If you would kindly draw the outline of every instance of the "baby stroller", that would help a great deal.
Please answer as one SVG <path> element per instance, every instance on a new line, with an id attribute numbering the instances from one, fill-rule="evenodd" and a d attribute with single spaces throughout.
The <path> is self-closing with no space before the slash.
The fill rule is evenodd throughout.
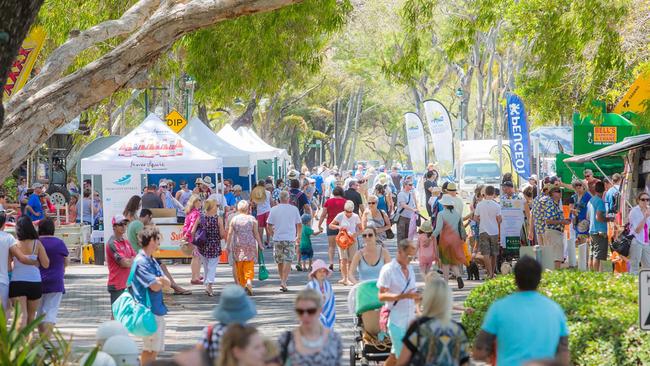
<path id="1" fill-rule="evenodd" d="M 385 361 L 390 354 L 391 341 L 387 333 L 381 331 L 379 325 L 379 311 L 384 302 L 379 302 L 378 295 L 379 291 L 376 285 L 376 280 L 362 282 L 356 285 L 352 288 L 348 297 L 348 308 L 355 316 L 355 344 L 350 347 L 350 365 L 355 366 L 359 361 L 361 365 L 368 365 Z"/>

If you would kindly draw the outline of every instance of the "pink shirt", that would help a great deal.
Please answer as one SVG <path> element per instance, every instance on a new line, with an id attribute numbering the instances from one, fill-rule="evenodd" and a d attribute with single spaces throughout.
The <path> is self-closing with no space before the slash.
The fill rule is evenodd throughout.
<path id="1" fill-rule="evenodd" d="M 200 217 L 200 211 L 197 209 L 193 208 L 190 212 L 186 217 L 183 228 L 183 234 L 187 240 L 187 241 L 191 243 L 192 241 L 192 229 L 194 225 L 194 224 Z"/>

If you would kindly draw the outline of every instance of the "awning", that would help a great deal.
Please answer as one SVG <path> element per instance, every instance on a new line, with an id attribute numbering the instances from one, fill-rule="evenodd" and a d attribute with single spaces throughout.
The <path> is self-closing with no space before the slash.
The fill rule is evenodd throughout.
<path id="1" fill-rule="evenodd" d="M 563 160 L 565 164 L 578 163 L 582 163 L 591 161 L 605 157 L 619 154 L 636 148 L 646 144 L 650 144 L 650 134 L 645 134 L 641 135 L 624 138 L 624 140 L 620 142 L 590 153 L 579 155 L 577 155 Z"/>

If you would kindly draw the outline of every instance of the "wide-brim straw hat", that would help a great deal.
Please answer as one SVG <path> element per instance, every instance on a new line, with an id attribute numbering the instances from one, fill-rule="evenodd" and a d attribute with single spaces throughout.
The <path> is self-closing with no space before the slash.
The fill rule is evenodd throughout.
<path id="1" fill-rule="evenodd" d="M 266 190 L 265 188 L 261 186 L 256 186 L 252 191 L 250 195 L 250 199 L 254 202 L 259 204 L 260 203 L 264 203 L 266 200 Z"/>

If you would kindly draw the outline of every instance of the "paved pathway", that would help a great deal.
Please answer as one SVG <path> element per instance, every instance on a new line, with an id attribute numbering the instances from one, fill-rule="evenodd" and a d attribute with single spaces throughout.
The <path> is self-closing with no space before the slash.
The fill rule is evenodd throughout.
<path id="1" fill-rule="evenodd" d="M 66 292 L 61 307 L 58 326 L 67 336 L 72 336 L 75 353 L 90 349 L 94 344 L 96 326 L 110 318 L 109 296 L 106 290 L 107 267 L 103 266 L 81 265 L 72 265 L 66 273 Z M 211 310 L 218 301 L 218 296 L 208 297 L 204 292 L 202 286 L 189 286 L 190 272 L 189 265 L 178 264 L 168 266 L 176 281 L 183 286 L 194 291 L 192 296 L 165 295 L 165 301 L 170 311 L 166 318 L 166 351 L 161 357 L 166 357 L 181 350 L 194 346 L 200 337 L 201 329 L 211 321 Z M 270 279 L 263 282 L 255 281 L 254 297 L 258 313 L 252 324 L 258 327 L 265 336 L 273 338 L 296 325 L 293 303 L 295 293 L 306 284 L 307 274 L 293 270 L 289 277 L 289 293 L 279 293 L 279 283 L 276 265 L 269 265 Z M 344 356 L 347 362 L 348 351 L 354 340 L 354 329 L 352 317 L 347 311 L 346 303 L 348 288 L 336 283 L 340 278 L 340 272 L 336 271 L 331 279 L 336 295 L 337 318 L 335 329 L 342 335 L 344 343 Z M 232 283 L 231 268 L 226 264 L 218 265 L 216 291 L 217 295 L 225 284 Z M 466 287 L 462 290 L 457 290 L 455 281 L 449 281 L 453 289 L 455 304 L 462 304 L 470 290 L 480 283 L 473 281 L 466 281 Z M 327 244 L 325 235 L 322 234 L 314 239 L 315 258 L 327 259 Z M 265 255 L 266 263 L 273 263 L 271 250 L 266 250 Z M 394 240 L 386 244 L 393 256 L 396 248 Z M 421 287 L 422 281 L 415 262 L 414 266 Z M 455 319 L 460 315 L 455 312 Z"/>

